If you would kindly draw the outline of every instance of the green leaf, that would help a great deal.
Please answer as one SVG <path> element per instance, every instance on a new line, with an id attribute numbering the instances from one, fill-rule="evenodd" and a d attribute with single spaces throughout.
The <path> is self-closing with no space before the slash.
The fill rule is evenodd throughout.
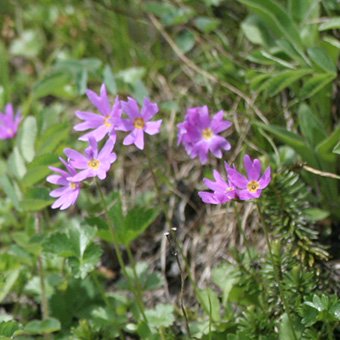
<path id="1" fill-rule="evenodd" d="M 19 202 L 21 198 L 21 193 L 16 185 L 11 182 L 9 178 L 5 175 L 1 175 L 3 176 L 0 176 L 0 189 L 3 190 L 8 197 L 11 201 L 16 210 L 20 211 L 21 209 Z"/>
<path id="2" fill-rule="evenodd" d="M 279 340 L 290 340 L 295 338 L 296 336 L 294 330 L 293 330 L 289 319 L 287 314 L 286 313 L 282 315 L 281 321 L 279 327 Z"/>
<path id="3" fill-rule="evenodd" d="M 310 108 L 309 106 L 304 103 L 299 106 L 298 111 L 298 116 L 299 126 L 303 135 L 311 146 L 315 146 L 326 138 L 327 134 L 323 125 L 318 118 Z"/>
<path id="4" fill-rule="evenodd" d="M 187 30 L 182 30 L 176 37 L 175 39 L 177 46 L 181 49 L 183 53 L 187 53 L 188 52 L 194 47 L 195 43 L 195 36 L 191 31 Z"/>
<path id="5" fill-rule="evenodd" d="M 305 210 L 304 209 L 304 214 L 309 221 L 315 222 L 323 220 L 327 218 L 330 214 L 328 211 L 316 208 L 309 208 Z"/>
<path id="6" fill-rule="evenodd" d="M 261 91 L 265 90 L 267 94 L 271 97 L 275 96 L 284 89 L 312 71 L 307 69 L 305 70 L 288 70 L 280 72 L 276 74 L 272 74 L 267 81 L 263 82 L 257 91 Z"/>
<path id="7" fill-rule="evenodd" d="M 241 24 L 241 28 L 247 39 L 254 44 L 256 44 L 264 46 L 269 46 L 273 45 L 273 40 L 265 26 L 265 25 L 261 19 L 256 15 L 249 15 Z"/>
<path id="8" fill-rule="evenodd" d="M 28 116 L 23 122 L 19 133 L 18 139 L 18 143 L 21 153 L 23 157 L 27 162 L 31 162 L 33 159 L 35 155 L 35 141 L 37 133 L 37 125 L 36 118 L 32 116 Z"/>
<path id="9" fill-rule="evenodd" d="M 330 135 L 316 146 L 315 150 L 319 157 L 325 161 L 332 162 L 334 162 L 336 157 L 333 152 L 333 150 L 338 143 L 339 143 L 340 137 L 340 126 L 339 126 L 335 128 L 335 129 Z"/>
<path id="10" fill-rule="evenodd" d="M 226 305 L 231 289 L 238 283 L 239 279 L 235 270 L 232 266 L 226 264 L 212 269 L 212 279 L 215 284 L 222 290 L 223 295 L 223 299 L 222 301 L 223 305 Z"/>
<path id="11" fill-rule="evenodd" d="M 26 168 L 24 160 L 22 156 L 19 151 L 18 147 L 16 145 L 13 150 L 13 151 L 9 157 L 8 162 L 8 173 L 12 175 L 19 179 L 23 178 L 26 172 Z"/>
<path id="12" fill-rule="evenodd" d="M 115 228 L 119 241 L 123 244 L 127 246 L 147 229 L 156 218 L 160 214 L 158 209 L 147 208 L 146 206 L 136 206 L 129 210 L 124 220 L 123 224 L 117 224 L 115 221 Z"/>
<path id="13" fill-rule="evenodd" d="M 202 307 L 205 311 L 208 316 L 212 315 L 211 316 L 211 319 L 216 322 L 220 320 L 220 306 L 217 294 L 212 289 L 208 288 L 206 289 L 202 289 L 197 291 L 197 297 Z"/>
<path id="14" fill-rule="evenodd" d="M 14 334 L 20 327 L 18 323 L 16 321 L 12 321 L 6 321 L 0 322 L 0 336 L 11 338 Z"/>
<path id="15" fill-rule="evenodd" d="M 304 142 L 303 138 L 294 133 L 283 128 L 279 126 L 273 125 L 266 125 L 261 123 L 255 122 L 254 124 L 267 131 L 273 135 L 278 139 L 294 149 L 298 153 L 299 153 L 301 157 L 313 166 L 315 162 L 314 156 L 311 150 Z"/>
<path id="16" fill-rule="evenodd" d="M 220 24 L 220 20 L 216 19 L 217 18 L 203 17 L 199 17 L 194 20 L 194 22 L 195 26 L 200 30 L 205 33 L 209 33 L 217 29 Z"/>
<path id="17" fill-rule="evenodd" d="M 71 80 L 70 74 L 65 72 L 54 72 L 46 76 L 35 84 L 34 85 L 32 90 L 32 94 L 35 99 L 37 99 L 50 95 L 58 95 L 58 92 L 62 92 L 65 85 L 69 84 Z"/>
<path id="18" fill-rule="evenodd" d="M 45 154 L 37 157 L 27 166 L 27 171 L 21 182 L 23 186 L 29 187 L 47 177 L 47 175 L 51 174 L 51 170 L 47 166 L 56 166 L 59 162 L 57 156 L 53 154 Z"/>
<path id="19" fill-rule="evenodd" d="M 175 321 L 174 314 L 174 308 L 172 305 L 166 304 L 160 304 L 156 305 L 155 309 L 147 309 L 145 312 L 146 317 L 148 321 L 148 325 L 149 327 L 154 329 L 158 329 L 162 327 L 167 327 L 171 326 L 174 322 Z"/>
<path id="20" fill-rule="evenodd" d="M 333 151 L 333 153 L 340 154 L 340 140 L 333 149 L 332 153 Z"/>
<path id="21" fill-rule="evenodd" d="M 322 31 L 334 29 L 339 29 L 340 27 L 340 17 L 334 17 L 332 18 L 328 18 L 327 21 L 321 23 L 319 27 L 319 30 Z"/>
<path id="22" fill-rule="evenodd" d="M 103 72 L 104 82 L 105 83 L 107 87 L 109 92 L 114 95 L 118 94 L 117 93 L 117 86 L 116 82 L 115 77 L 110 66 L 108 65 L 106 65 Z"/>
<path id="23" fill-rule="evenodd" d="M 40 187 L 36 187 L 32 188 L 26 193 L 24 198 L 21 203 L 22 209 L 25 211 L 38 211 L 52 204 L 54 200 L 49 196 L 49 192 L 46 188 Z"/>
<path id="24" fill-rule="evenodd" d="M 34 320 L 26 324 L 22 330 L 16 332 L 16 335 L 28 334 L 33 335 L 38 335 L 49 334 L 60 330 L 61 329 L 61 325 L 58 319 L 50 318 L 42 321 L 38 320 Z"/>
<path id="25" fill-rule="evenodd" d="M 324 49 L 320 47 L 312 47 L 307 50 L 308 54 L 310 58 L 316 65 L 320 67 L 321 70 L 335 74 L 336 72 L 336 64 L 335 66 L 332 60 Z"/>
<path id="26" fill-rule="evenodd" d="M 3 301 L 10 292 L 13 287 L 17 281 L 20 273 L 21 272 L 21 268 L 13 270 L 11 270 L 5 273 L 3 279 L 4 283 L 5 284 L 1 285 L 0 296 L 0 303 Z"/>
<path id="27" fill-rule="evenodd" d="M 56 124 L 46 129 L 38 139 L 36 147 L 37 154 L 40 155 L 49 153 L 55 150 L 59 146 L 62 141 L 66 140 L 69 134 L 70 128 L 70 123 L 64 123 Z"/>
<path id="28" fill-rule="evenodd" d="M 299 94 L 299 97 L 303 100 L 312 97 L 318 92 L 326 86 L 335 79 L 335 75 L 327 73 L 323 73 L 321 74 L 314 74 L 310 79 L 305 82 Z"/>
<path id="29" fill-rule="evenodd" d="M 44 45 L 44 40 L 42 35 L 40 31 L 34 30 L 26 30 L 21 33 L 19 37 L 13 40 L 10 49 L 11 54 L 21 56 L 27 57 L 28 58 L 32 58 L 38 55 L 42 49 Z"/>
<path id="30" fill-rule="evenodd" d="M 270 0 L 238 0 L 242 3 L 248 7 L 256 13 L 268 23 L 270 28 L 280 36 L 281 35 L 285 37 L 295 48 L 298 51 L 303 55 L 303 48 L 298 29 L 290 17 L 287 13 L 277 2 Z"/>

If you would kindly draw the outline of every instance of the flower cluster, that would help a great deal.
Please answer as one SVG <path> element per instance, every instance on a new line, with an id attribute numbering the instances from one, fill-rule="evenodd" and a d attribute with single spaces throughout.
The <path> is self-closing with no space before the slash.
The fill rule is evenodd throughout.
<path id="1" fill-rule="evenodd" d="M 0 113 L 0 139 L 10 139 L 14 138 L 16 134 L 21 120 L 21 116 L 18 112 L 14 117 L 14 112 L 12 104 L 7 104 L 5 108 L 5 113 Z"/>
<path id="2" fill-rule="evenodd" d="M 247 173 L 247 177 L 238 172 L 236 168 L 229 166 L 225 161 L 225 167 L 227 175 L 227 179 L 226 181 L 216 169 L 213 173 L 215 181 L 210 180 L 206 178 L 204 180 L 204 184 L 213 192 L 202 191 L 198 193 L 204 203 L 211 204 L 222 204 L 234 199 L 247 200 L 255 199 L 260 197 L 262 190 L 268 186 L 271 180 L 271 170 L 269 166 L 261 177 L 261 162 L 257 159 L 252 160 L 249 155 L 245 155 L 244 160 L 244 166 Z"/>
<path id="3" fill-rule="evenodd" d="M 59 198 L 53 203 L 52 208 L 66 209 L 76 202 L 80 192 L 81 182 L 90 178 L 97 177 L 101 180 L 105 179 L 109 170 L 117 158 L 116 154 L 113 150 L 117 139 L 117 131 L 131 132 L 123 139 L 123 145 L 129 145 L 133 144 L 139 149 L 143 150 L 144 146 L 144 133 L 151 135 L 159 134 L 162 120 L 150 121 L 158 113 L 158 105 L 145 98 L 142 109 L 140 109 L 136 100 L 129 97 L 127 101 L 121 101 L 117 96 L 111 106 L 104 83 L 101 87 L 99 95 L 90 90 L 86 91 L 87 96 L 91 103 L 95 106 L 99 113 L 84 111 L 77 111 L 76 116 L 83 121 L 75 125 L 73 130 L 77 131 L 86 132 L 78 139 L 87 143 L 88 145 L 83 153 L 67 147 L 64 152 L 67 157 L 67 161 L 61 158 L 60 159 L 67 170 L 52 167 L 49 168 L 57 174 L 47 176 L 47 181 L 60 186 L 60 188 L 53 190 L 49 196 Z M 106 141 L 100 150 L 98 143 L 105 139 L 106 136 Z"/>
<path id="4" fill-rule="evenodd" d="M 192 158 L 199 157 L 201 163 L 206 164 L 208 160 L 208 156 L 209 150 L 216 158 L 222 158 L 222 150 L 230 150 L 231 146 L 229 142 L 223 137 L 218 135 L 232 126 L 231 121 L 223 120 L 224 111 L 217 112 L 211 119 L 209 115 L 209 111 L 207 106 L 202 107 L 189 108 L 187 111 L 184 122 L 178 124 L 178 144 L 183 144 L 188 155 Z"/>

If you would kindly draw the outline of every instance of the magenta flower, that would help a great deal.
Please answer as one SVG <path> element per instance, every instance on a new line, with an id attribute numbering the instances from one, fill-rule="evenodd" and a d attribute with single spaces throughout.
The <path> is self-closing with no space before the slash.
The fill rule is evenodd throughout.
<path id="1" fill-rule="evenodd" d="M 68 208 L 76 202 L 80 192 L 80 184 L 77 182 L 73 182 L 69 180 L 69 176 L 76 176 L 76 171 L 71 165 L 66 162 L 60 157 L 60 161 L 66 166 L 66 171 L 55 167 L 48 167 L 53 171 L 57 173 L 53 175 L 48 176 L 46 180 L 50 183 L 55 184 L 61 187 L 54 190 L 50 193 L 50 197 L 58 198 L 51 207 L 54 209 L 59 208 L 63 210 Z"/>
<path id="2" fill-rule="evenodd" d="M 122 101 L 122 107 L 123 111 L 128 115 L 128 119 L 122 119 L 122 126 L 117 129 L 124 131 L 131 131 L 131 133 L 126 136 L 123 142 L 124 145 L 129 145 L 134 144 L 138 148 L 142 150 L 144 149 L 144 132 L 150 135 L 153 135 L 159 133 L 162 120 L 150 121 L 158 111 L 158 106 L 156 103 L 152 103 L 149 99 L 145 98 L 142 109 L 140 111 L 136 101 L 132 98 L 128 97 L 128 101 Z"/>
<path id="3" fill-rule="evenodd" d="M 67 156 L 71 165 L 75 168 L 81 170 L 80 172 L 67 178 L 73 182 L 78 182 L 82 181 L 87 178 L 96 177 L 102 180 L 106 178 L 106 175 L 110 168 L 112 163 L 117 159 L 116 154 L 113 152 L 114 142 L 112 139 L 108 139 L 101 151 L 98 151 L 98 146 L 96 141 L 93 137 L 89 137 L 89 146 L 85 150 L 85 155 L 84 155 L 77 151 L 69 148 L 65 148 L 64 152 Z"/>
<path id="4" fill-rule="evenodd" d="M 217 170 L 214 170 L 213 173 L 215 181 L 210 180 L 204 177 L 203 183 L 210 189 L 214 192 L 208 192 L 202 191 L 198 192 L 198 194 L 204 203 L 211 204 L 223 204 L 235 198 L 236 198 L 236 190 L 233 184 L 228 180 L 226 181 Z M 228 166 L 227 163 L 225 163 L 226 170 Z"/>
<path id="5" fill-rule="evenodd" d="M 252 160 L 249 155 L 245 155 L 244 160 L 244 166 L 247 173 L 247 177 L 241 174 L 234 168 L 227 166 L 227 171 L 229 178 L 230 182 L 236 187 L 237 191 L 237 195 L 240 200 L 249 200 L 261 197 L 262 190 L 268 186 L 271 180 L 271 170 L 269 166 L 264 173 L 261 178 L 261 164 L 260 160 L 256 159 Z"/>
<path id="6" fill-rule="evenodd" d="M 14 138 L 16 134 L 21 120 L 21 116 L 18 112 L 14 117 L 14 113 L 12 104 L 7 104 L 5 108 L 5 113 L 0 113 L 0 139 L 10 139 Z"/>
<path id="7" fill-rule="evenodd" d="M 222 158 L 222 150 L 230 150 L 231 146 L 227 139 L 219 135 L 222 132 L 228 129 L 232 125 L 231 121 L 223 120 L 224 111 L 219 111 L 210 119 L 208 108 L 207 106 L 188 108 L 184 122 L 178 124 L 178 144 L 183 144 L 188 154 L 191 158 L 199 157 L 201 163 L 203 164 L 207 163 L 209 150 L 216 158 Z"/>
<path id="8" fill-rule="evenodd" d="M 105 85 L 103 84 L 100 91 L 100 95 L 98 95 L 94 92 L 90 90 L 86 90 L 87 97 L 98 110 L 101 114 L 96 114 L 92 112 L 82 111 L 77 111 L 76 113 L 77 117 L 85 121 L 74 126 L 74 130 L 79 131 L 83 131 L 93 129 L 93 130 L 85 134 L 78 139 L 85 141 L 92 137 L 97 141 L 102 140 L 107 134 L 111 137 L 115 144 L 116 138 L 116 128 L 120 126 L 121 118 L 121 106 L 119 98 L 117 96 L 112 107 L 109 102 Z"/>

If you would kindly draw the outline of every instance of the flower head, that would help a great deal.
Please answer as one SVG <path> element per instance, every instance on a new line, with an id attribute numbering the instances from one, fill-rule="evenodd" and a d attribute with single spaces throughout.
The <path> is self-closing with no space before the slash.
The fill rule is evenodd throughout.
<path id="1" fill-rule="evenodd" d="M 150 121 L 158 111 L 158 106 L 156 103 L 152 103 L 149 99 L 145 98 L 142 109 L 140 110 L 136 101 L 132 98 L 128 97 L 128 101 L 123 101 L 122 106 L 123 112 L 127 113 L 128 119 L 122 119 L 122 126 L 118 128 L 118 130 L 127 131 L 132 131 L 125 138 L 123 142 L 124 145 L 129 145 L 134 144 L 138 148 L 142 150 L 144 149 L 144 132 L 150 135 L 153 135 L 159 133 L 162 120 Z"/>
<path id="2" fill-rule="evenodd" d="M 238 172 L 235 168 L 227 166 L 227 172 L 231 183 L 236 187 L 237 191 L 237 195 L 240 200 L 248 200 L 258 198 L 261 196 L 262 190 L 268 186 L 271 180 L 271 170 L 269 166 L 261 177 L 261 164 L 260 160 L 256 159 L 252 160 L 249 155 L 245 155 L 244 160 L 244 166 L 247 173 L 247 177 Z"/>
<path id="3" fill-rule="evenodd" d="M 66 171 L 55 167 L 48 167 L 57 174 L 49 175 L 46 180 L 50 183 L 55 184 L 61 186 L 49 193 L 51 197 L 58 198 L 51 207 L 54 209 L 59 208 L 63 210 L 68 208 L 76 202 L 80 192 L 80 184 L 77 182 L 70 181 L 69 177 L 75 176 L 77 172 L 73 167 L 60 157 L 60 161 L 65 165 Z"/>
<path id="4" fill-rule="evenodd" d="M 210 192 L 200 191 L 198 194 L 201 198 L 204 203 L 211 204 L 222 204 L 227 202 L 235 198 L 236 198 L 236 190 L 233 184 L 229 180 L 225 180 L 217 170 L 213 170 L 213 174 L 215 181 L 210 180 L 204 177 L 203 183 L 210 189 L 214 192 Z M 227 170 L 227 165 L 225 162 L 225 164 Z"/>
<path id="5" fill-rule="evenodd" d="M 14 117 L 14 113 L 12 104 L 7 104 L 5 108 L 5 113 L 0 113 L 0 139 L 11 139 L 16 136 L 17 130 L 21 120 L 21 116 L 19 112 Z"/>
<path id="6" fill-rule="evenodd" d="M 85 141 L 92 137 L 97 141 L 102 140 L 107 134 L 112 138 L 115 143 L 116 139 L 116 128 L 121 124 L 121 106 L 119 98 L 116 98 L 113 106 L 110 105 L 105 85 L 103 84 L 100 91 L 100 95 L 98 95 L 94 92 L 90 90 L 86 90 L 87 97 L 98 110 L 100 114 L 84 111 L 77 111 L 76 116 L 84 121 L 74 126 L 74 130 L 79 131 L 83 131 L 93 129 L 93 130 L 85 134 L 78 139 Z"/>
<path id="7" fill-rule="evenodd" d="M 113 152 L 114 142 L 112 139 L 108 139 L 103 147 L 99 152 L 97 143 L 94 137 L 89 137 L 89 146 L 85 149 L 85 153 L 84 155 L 77 151 L 69 148 L 65 148 L 64 152 L 67 156 L 71 165 L 76 169 L 80 169 L 79 173 L 72 176 L 68 177 L 68 180 L 75 182 L 79 182 L 87 178 L 96 177 L 102 180 L 106 178 L 106 175 L 110 168 L 112 163 L 117 159 L 116 154 Z"/>
<path id="8" fill-rule="evenodd" d="M 188 109 L 184 122 L 178 124 L 178 144 L 183 144 L 187 152 L 191 158 L 199 157 L 201 163 L 203 164 L 207 163 L 209 150 L 216 158 L 222 158 L 222 150 L 230 150 L 231 146 L 229 142 L 223 137 L 218 134 L 228 129 L 232 125 L 231 121 L 223 120 L 224 111 L 217 112 L 211 119 L 209 115 L 209 111 L 207 106 L 203 106 L 201 107 L 196 107 Z"/>

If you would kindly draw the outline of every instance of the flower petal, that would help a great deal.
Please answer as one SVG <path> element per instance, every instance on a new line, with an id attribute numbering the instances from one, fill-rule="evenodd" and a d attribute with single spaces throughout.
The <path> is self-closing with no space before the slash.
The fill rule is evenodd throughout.
<path id="1" fill-rule="evenodd" d="M 146 122 L 144 130 L 147 134 L 152 135 L 154 135 L 160 132 L 160 127 L 162 123 L 162 120 L 157 120 L 159 121 L 150 122 Z"/>
<path id="2" fill-rule="evenodd" d="M 249 155 L 245 155 L 244 158 L 244 165 L 249 179 L 257 181 L 259 179 L 261 171 L 261 163 L 258 159 L 254 159 L 254 161 L 252 161 Z"/>

